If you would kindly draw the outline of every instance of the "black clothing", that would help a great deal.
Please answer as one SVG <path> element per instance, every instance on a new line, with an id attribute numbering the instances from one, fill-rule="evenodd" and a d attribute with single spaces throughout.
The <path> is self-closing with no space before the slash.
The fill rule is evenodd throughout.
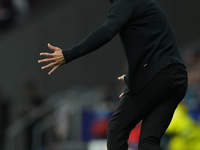
<path id="1" fill-rule="evenodd" d="M 108 125 L 108 150 L 127 150 L 128 146 L 127 142 L 130 132 L 139 121 L 143 120 L 143 124 L 141 130 L 139 145 L 139 150 L 161 150 L 159 145 L 161 137 L 168 126 L 175 110 L 179 102 L 181 101 L 185 94 L 187 86 L 187 73 L 179 54 L 176 43 L 174 32 L 166 16 L 155 0 L 110 0 L 112 5 L 107 18 L 103 25 L 94 31 L 79 44 L 63 52 L 66 63 L 95 50 L 107 43 L 118 33 L 119 33 L 126 55 L 128 63 L 128 73 L 125 79 L 128 89 L 122 97 L 117 108 Z"/>
<path id="2" fill-rule="evenodd" d="M 185 70 L 184 66 L 178 65 L 171 65 L 160 71 L 150 83 L 143 89 L 141 91 L 134 95 L 130 93 L 129 89 L 124 90 L 124 94 L 120 100 L 117 108 L 115 112 L 108 125 L 108 140 L 107 144 L 108 150 L 127 150 L 128 146 L 127 142 L 130 132 L 143 118 L 138 147 L 138 150 L 161 150 L 160 144 L 160 140 L 168 126 L 171 121 L 174 111 L 179 103 L 183 98 L 185 94 L 187 86 L 187 73 Z"/>
<path id="3" fill-rule="evenodd" d="M 6 136 L 6 132 L 5 132 L 9 124 L 9 118 L 10 120 L 9 116 L 10 118 L 9 114 L 10 110 L 9 111 L 10 105 L 10 104 L 8 100 L 9 99 L 3 99 L 5 98 L 1 97 L 1 92 L 0 94 L 0 150 L 4 149 Z"/>
<path id="4" fill-rule="evenodd" d="M 65 51 L 63 53 L 66 63 L 67 63 L 79 57 L 89 53 L 97 49 L 102 46 L 108 42 L 119 32 L 120 36 L 126 55 L 128 63 L 128 73 L 125 79 L 131 93 L 136 93 L 146 86 L 160 70 L 171 64 L 178 63 L 183 64 L 181 59 L 176 45 L 175 36 L 173 29 L 172 29 L 168 20 L 164 13 L 155 0 L 111 0 L 112 4 L 109 14 L 105 22 L 99 28 L 94 31 L 80 43 Z"/>

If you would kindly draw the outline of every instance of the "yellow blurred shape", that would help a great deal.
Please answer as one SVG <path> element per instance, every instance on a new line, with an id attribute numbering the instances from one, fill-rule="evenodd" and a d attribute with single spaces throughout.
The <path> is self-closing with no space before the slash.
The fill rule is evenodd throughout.
<path id="1" fill-rule="evenodd" d="M 187 108 L 181 102 L 177 108 L 175 112 L 172 120 L 171 123 L 166 132 L 167 134 L 171 135 L 171 138 L 169 144 L 169 150 L 200 150 L 200 125 L 195 122 L 187 113 Z"/>

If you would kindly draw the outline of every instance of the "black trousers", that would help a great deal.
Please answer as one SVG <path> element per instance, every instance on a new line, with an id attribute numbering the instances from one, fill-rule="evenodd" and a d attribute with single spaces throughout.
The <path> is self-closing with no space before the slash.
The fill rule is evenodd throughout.
<path id="1" fill-rule="evenodd" d="M 129 137 L 130 131 L 142 120 L 142 124 L 139 142 L 138 147 L 139 150 L 161 150 L 160 144 L 160 140 L 170 123 L 177 105 L 181 102 L 185 95 L 187 87 L 187 73 L 183 65 L 178 64 L 174 64 L 176 65 L 171 65 L 160 71 L 145 88 L 136 94 L 132 94 L 127 88 L 124 92 L 124 94 L 120 100 L 117 108 L 110 121 L 108 125 L 107 134 L 107 144 L 108 150 L 127 150 L 128 146 L 127 141 Z"/>

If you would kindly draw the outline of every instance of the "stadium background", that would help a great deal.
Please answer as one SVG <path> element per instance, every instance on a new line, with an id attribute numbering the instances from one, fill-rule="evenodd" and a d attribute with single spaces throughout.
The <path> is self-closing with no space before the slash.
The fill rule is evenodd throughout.
<path id="1" fill-rule="evenodd" d="M 51 0 L 31 0 L 27 1 L 23 0 L 0 0 L 0 87 L 0 132 L 1 136 L 0 141 L 0 149 L 12 150 L 17 149 L 24 150 L 35 149 L 45 149 L 65 150 L 63 149 L 82 150 L 89 149 L 90 145 L 94 150 L 97 144 L 101 143 L 105 144 L 105 138 L 106 124 L 116 105 L 118 100 L 118 96 L 125 86 L 117 81 L 117 77 L 126 72 L 126 62 L 122 47 L 118 35 L 109 43 L 98 50 L 90 54 L 72 62 L 61 68 L 51 75 L 47 75 L 48 70 L 40 70 L 41 65 L 36 62 L 39 58 L 39 53 L 43 51 L 49 51 L 47 47 L 47 42 L 65 49 L 79 42 L 93 30 L 103 23 L 108 13 L 110 5 L 108 0 L 59 0 L 55 1 Z M 163 138 L 162 143 L 163 148 L 167 150 L 199 150 L 200 131 L 199 127 L 200 119 L 200 101 L 199 97 L 200 83 L 200 71 L 199 67 L 200 59 L 200 27 L 199 12 L 200 1 L 196 0 L 157 0 L 166 13 L 173 27 L 176 32 L 178 45 L 187 67 L 189 74 L 189 86 L 187 94 L 183 102 L 180 106 L 174 118 L 177 118 L 172 123 L 167 133 Z M 135 150 L 137 143 L 137 136 L 130 138 L 130 149 Z M 93 139 L 102 140 L 92 143 Z M 46 124 L 51 124 L 47 128 Z M 42 139 L 37 141 L 33 139 Z"/>

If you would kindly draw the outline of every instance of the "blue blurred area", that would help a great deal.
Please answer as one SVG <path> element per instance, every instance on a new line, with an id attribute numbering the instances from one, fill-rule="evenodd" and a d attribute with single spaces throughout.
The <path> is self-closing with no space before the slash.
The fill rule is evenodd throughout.
<path id="1" fill-rule="evenodd" d="M 108 110 L 106 112 L 104 109 L 98 110 L 93 110 L 85 108 L 83 108 L 82 113 L 82 139 L 87 142 L 93 139 L 106 139 L 107 135 L 107 125 L 111 116 L 112 116 L 113 112 Z"/>

